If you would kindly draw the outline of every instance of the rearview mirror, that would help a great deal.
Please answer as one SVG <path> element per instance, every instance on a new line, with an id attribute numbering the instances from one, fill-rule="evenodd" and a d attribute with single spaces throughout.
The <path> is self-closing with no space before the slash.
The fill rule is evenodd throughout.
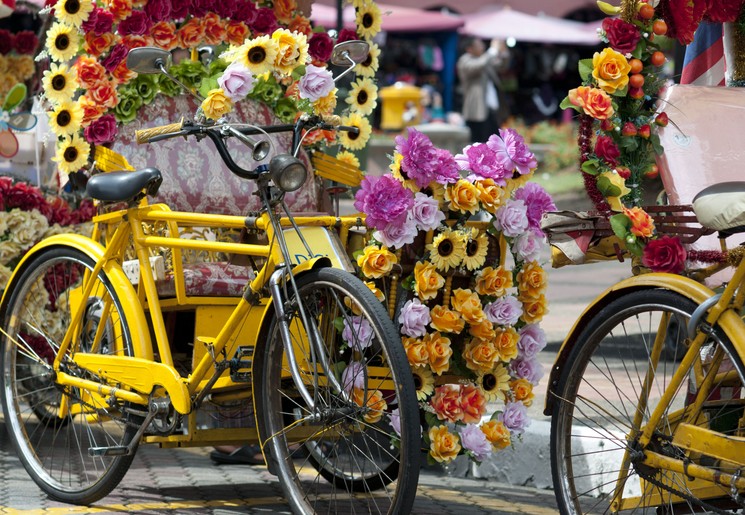
<path id="1" fill-rule="evenodd" d="M 335 45 L 330 61 L 337 66 L 348 66 L 351 64 L 359 64 L 367 59 L 369 52 L 369 45 L 367 42 L 360 40 L 349 40 Z"/>
<path id="2" fill-rule="evenodd" d="M 132 49 L 128 54 L 126 64 L 128 69 L 141 74 L 149 74 L 162 73 L 162 69 L 170 67 L 171 61 L 171 55 L 168 51 L 154 47 L 140 47 Z"/>

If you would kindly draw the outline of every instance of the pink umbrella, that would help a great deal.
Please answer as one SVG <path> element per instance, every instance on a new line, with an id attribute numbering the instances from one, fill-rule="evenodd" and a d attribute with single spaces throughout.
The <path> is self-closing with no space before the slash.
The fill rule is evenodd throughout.
<path id="1" fill-rule="evenodd" d="M 442 31 L 454 30 L 464 25 L 464 21 L 462 17 L 413 8 L 382 4 L 378 4 L 382 15 L 382 30 L 390 32 L 409 32 Z M 337 8 L 315 3 L 312 8 L 311 19 L 314 23 L 328 28 L 336 27 L 337 19 Z M 355 28 L 354 6 L 348 5 L 343 10 L 343 23 L 345 28 Z"/>

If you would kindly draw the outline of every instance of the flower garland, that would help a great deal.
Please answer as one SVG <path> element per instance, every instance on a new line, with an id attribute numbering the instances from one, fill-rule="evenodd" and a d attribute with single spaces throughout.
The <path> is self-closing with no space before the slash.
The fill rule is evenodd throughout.
<path id="1" fill-rule="evenodd" d="M 135 119 L 140 108 L 151 103 L 159 93 L 171 96 L 182 94 L 180 87 L 164 77 L 149 75 L 139 76 L 125 66 L 127 54 L 133 48 L 151 45 L 170 51 L 189 50 L 194 58 L 196 47 L 205 44 L 216 46 L 221 57 L 207 65 L 196 59 L 185 58 L 170 67 L 170 73 L 205 97 L 202 108 L 206 116 L 215 119 L 230 113 L 234 103 L 246 97 L 268 104 L 279 118 L 289 123 L 301 112 L 327 114 L 336 108 L 336 89 L 326 69 L 334 43 L 326 32 L 312 29 L 310 22 L 299 10 L 295 0 L 256 1 L 248 0 L 178 2 L 167 0 L 58 0 L 54 5 L 54 22 L 47 33 L 46 50 L 38 58 L 49 57 L 52 62 L 43 79 L 44 94 L 51 107 L 49 111 L 50 125 L 58 139 L 55 159 L 61 171 L 71 173 L 88 165 L 92 145 L 106 144 L 115 140 L 119 125 Z M 350 149 L 361 149 L 370 137 L 371 127 L 366 117 L 376 105 L 377 89 L 372 79 L 378 66 L 379 47 L 372 43 L 368 59 L 354 70 L 361 76 L 354 84 L 348 99 L 349 112 L 343 119 L 344 124 L 361 128 L 359 135 L 340 134 L 339 143 Z M 358 30 L 342 30 L 337 41 L 362 38 L 371 39 L 380 29 L 380 11 L 371 0 L 354 0 L 359 22 Z M 336 134 L 317 131 L 304 139 L 306 145 L 333 140 Z"/>
<path id="2" fill-rule="evenodd" d="M 689 42 L 698 24 L 705 16 L 713 20 L 735 20 L 744 0 L 732 0 L 723 2 L 662 0 L 656 1 L 623 0 L 621 8 L 599 1 L 600 8 L 607 14 L 622 16 L 605 19 L 599 32 L 601 40 L 609 45 L 590 59 L 581 60 L 578 66 L 583 85 L 570 91 L 560 107 L 574 109 L 580 113 L 579 144 L 581 169 L 587 191 L 597 210 L 609 217 L 613 230 L 633 255 L 641 257 L 642 264 L 654 271 L 678 273 L 684 271 L 687 254 L 678 238 L 664 237 L 657 233 L 653 220 L 641 206 L 643 180 L 659 175 L 654 157 L 664 152 L 654 128 L 668 125 L 668 114 L 656 108 L 654 102 L 664 82 L 659 73 L 666 60 L 656 38 L 667 35 L 678 38 L 682 43 Z"/>
<path id="3" fill-rule="evenodd" d="M 548 259 L 548 245 L 539 224 L 543 213 L 556 208 L 548 194 L 539 185 L 529 182 L 537 162 L 516 131 L 505 128 L 485 142 L 469 146 L 456 156 L 434 146 L 426 136 L 410 127 L 407 137 L 398 136 L 389 174 L 364 179 L 355 197 L 355 207 L 366 214 L 366 224 L 373 232 L 369 244 L 356 255 L 361 275 L 382 302 L 387 298 L 391 313 L 398 306 L 397 318 L 426 424 L 424 439 L 431 460 L 446 464 L 462 453 L 478 463 L 511 443 L 528 425 L 527 407 L 533 402 L 533 390 L 544 373 L 536 355 L 546 344 L 546 335 L 538 325 L 547 310 L 545 294 L 547 276 L 542 266 Z M 398 284 L 402 285 L 407 298 L 398 300 Z M 495 413 L 487 413 L 487 403 L 498 403 Z M 512 263 L 504 255 L 509 247 Z"/>
<path id="4" fill-rule="evenodd" d="M 38 45 L 38 39 L 32 31 L 26 30 L 13 33 L 5 29 L 0 29 L 0 98 L 4 98 L 16 84 L 25 83 L 31 79 L 35 72 L 35 68 L 32 56 Z"/>

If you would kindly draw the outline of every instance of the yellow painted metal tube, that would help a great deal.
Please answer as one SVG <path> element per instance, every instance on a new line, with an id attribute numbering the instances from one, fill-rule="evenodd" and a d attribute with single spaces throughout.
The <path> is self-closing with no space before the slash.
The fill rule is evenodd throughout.
<path id="1" fill-rule="evenodd" d="M 148 401 L 148 397 L 137 393 L 125 390 L 69 375 L 63 372 L 58 372 L 56 378 L 57 383 L 63 385 L 77 387 L 81 389 L 96 392 L 100 395 L 105 396 L 112 395 L 117 398 L 126 401 L 142 405 L 147 405 Z"/>

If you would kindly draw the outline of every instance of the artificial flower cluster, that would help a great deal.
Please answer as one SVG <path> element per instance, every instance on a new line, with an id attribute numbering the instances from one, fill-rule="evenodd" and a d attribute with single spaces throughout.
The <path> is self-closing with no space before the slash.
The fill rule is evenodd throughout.
<path id="1" fill-rule="evenodd" d="M 35 72 L 34 62 L 32 56 L 38 46 L 38 39 L 34 31 L 26 30 L 15 33 L 5 29 L 0 29 L 0 98 L 4 98 L 14 85 L 27 82 L 32 78 Z"/>
<path id="2" fill-rule="evenodd" d="M 61 171 L 69 173 L 85 167 L 91 154 L 91 146 L 115 141 L 119 125 L 134 120 L 140 107 L 151 103 L 159 93 L 171 96 L 183 94 L 178 85 L 159 75 L 138 75 L 126 67 L 126 56 L 131 49 L 143 46 L 155 46 L 169 51 L 188 50 L 192 55 L 171 66 L 169 72 L 187 86 L 199 91 L 206 99 L 202 107 L 209 117 L 218 117 L 230 111 L 234 102 L 246 97 L 266 103 L 281 120 L 292 121 L 300 111 L 328 113 L 336 106 L 336 88 L 330 88 L 326 79 L 326 67 L 334 42 L 325 31 L 313 29 L 308 18 L 302 15 L 295 0 L 264 1 L 242 0 L 175 2 L 168 0 L 114 0 L 103 2 L 88 0 L 58 0 L 53 6 L 54 22 L 47 33 L 46 49 L 40 57 L 48 56 L 52 62 L 43 79 L 44 94 L 50 105 L 50 126 L 59 139 L 55 159 Z M 362 148 L 370 134 L 369 122 L 362 117 L 374 108 L 377 91 L 369 80 L 360 79 L 356 84 L 357 97 L 367 100 L 350 102 L 356 108 L 345 121 L 362 129 L 353 141 L 341 140 L 350 148 Z M 380 12 L 371 0 L 357 0 L 357 11 L 372 16 L 363 16 L 359 30 L 342 30 L 337 41 L 373 37 L 380 29 Z M 373 44 L 368 59 L 355 69 L 363 77 L 373 77 L 377 69 L 379 49 Z M 204 65 L 197 57 L 195 48 L 206 44 L 213 46 L 226 57 Z M 326 133 L 304 139 L 305 144 L 316 143 Z"/>
<path id="3" fill-rule="evenodd" d="M 539 185 L 529 182 L 537 161 L 515 130 L 504 129 L 484 143 L 470 145 L 457 155 L 435 147 L 427 136 L 410 127 L 407 137 L 398 135 L 390 172 L 381 177 L 365 177 L 356 196 L 355 206 L 366 215 L 366 225 L 373 231 L 369 244 L 358 253 L 357 262 L 361 275 L 382 302 L 388 297 L 389 309 L 398 323 L 427 426 L 423 436 L 432 459 L 445 464 L 463 453 L 478 462 L 507 445 L 528 426 L 527 408 L 532 402 L 534 389 L 543 373 L 536 354 L 547 344 L 545 334 L 538 325 L 547 310 L 545 294 L 546 276 L 543 265 L 548 258 L 548 247 L 539 222 L 546 211 L 556 209 L 550 197 Z M 489 403 L 499 404 L 494 413 L 487 413 Z"/>

